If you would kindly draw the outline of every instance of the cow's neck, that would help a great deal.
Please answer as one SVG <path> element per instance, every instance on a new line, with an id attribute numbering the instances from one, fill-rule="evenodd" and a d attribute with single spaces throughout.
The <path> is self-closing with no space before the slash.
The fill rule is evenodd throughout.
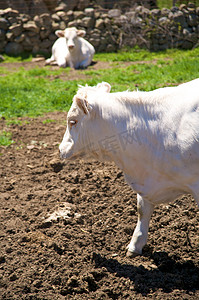
<path id="1" fill-rule="evenodd" d="M 139 156 L 141 152 L 143 157 L 149 157 L 148 161 L 152 160 L 155 152 L 159 151 L 158 147 L 158 122 L 161 123 L 160 120 L 162 116 L 161 108 L 155 107 L 152 102 L 141 103 L 139 100 L 139 93 L 128 93 L 128 101 L 124 92 L 124 99 L 123 100 L 120 96 L 118 100 L 114 95 L 112 98 L 110 93 L 106 102 L 106 98 L 101 105 L 99 100 L 99 116 L 94 121 L 92 125 L 94 134 L 91 134 L 90 140 L 93 148 L 91 152 L 98 160 L 105 160 L 114 161 L 122 170 L 128 174 L 128 169 L 132 171 L 132 166 L 138 169 L 137 162 L 140 162 Z M 153 130 L 154 126 L 156 128 L 154 132 Z M 138 176 L 142 176 L 139 173 Z"/>

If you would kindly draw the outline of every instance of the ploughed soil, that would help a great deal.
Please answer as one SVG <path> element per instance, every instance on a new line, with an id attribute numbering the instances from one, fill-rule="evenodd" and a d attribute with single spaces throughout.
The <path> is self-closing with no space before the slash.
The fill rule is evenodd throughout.
<path id="1" fill-rule="evenodd" d="M 191 196 L 185 196 L 168 205 L 161 205 L 155 209 L 150 225 L 148 242 L 143 251 L 143 255 L 131 259 L 125 256 L 127 244 L 130 240 L 137 221 L 136 202 L 136 195 L 125 182 L 121 171 L 113 164 L 94 161 L 86 162 L 80 160 L 69 162 L 59 160 L 58 146 L 64 134 L 66 113 L 56 112 L 37 118 L 23 118 L 20 123 L 7 126 L 5 120 L 0 120 L 0 130 L 9 130 L 15 143 L 8 147 L 0 147 L 0 299 L 126 299 L 199 299 L 199 270 L 198 211 L 196 203 Z"/>

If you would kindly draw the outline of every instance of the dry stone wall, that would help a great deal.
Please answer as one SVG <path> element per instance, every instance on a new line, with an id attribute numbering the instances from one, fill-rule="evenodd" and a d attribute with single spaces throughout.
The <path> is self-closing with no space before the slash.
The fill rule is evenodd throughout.
<path id="1" fill-rule="evenodd" d="M 51 52 L 51 47 L 57 38 L 55 34 L 56 30 L 74 26 L 80 29 L 86 29 L 86 39 L 93 44 L 97 52 L 107 51 L 108 52 L 116 51 L 123 46 L 133 46 L 137 45 L 156 51 L 174 47 L 189 49 L 197 45 L 199 38 L 199 8 L 192 4 L 184 5 L 170 9 L 156 9 L 150 10 L 142 6 L 139 6 L 124 13 L 119 9 L 114 9 L 108 10 L 102 9 L 86 8 L 80 11 L 65 10 L 62 8 L 55 9 L 55 12 L 51 14 L 47 13 L 37 15 L 32 18 L 26 14 L 21 14 L 16 10 L 9 8 L 0 11 L 0 52 L 12 55 L 17 55 L 25 51 L 32 52 L 33 54 L 40 53 L 47 54 Z"/>

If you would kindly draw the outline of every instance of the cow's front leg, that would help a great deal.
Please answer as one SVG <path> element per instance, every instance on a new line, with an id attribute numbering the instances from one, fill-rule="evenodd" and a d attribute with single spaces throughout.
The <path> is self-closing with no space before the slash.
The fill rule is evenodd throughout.
<path id="1" fill-rule="evenodd" d="M 150 219 L 154 209 L 154 206 L 150 203 L 142 198 L 138 193 L 137 196 L 137 201 L 138 221 L 135 229 L 130 243 L 127 248 L 128 248 L 127 255 L 128 257 L 132 257 L 142 253 L 142 249 L 147 242 L 149 225 Z"/>

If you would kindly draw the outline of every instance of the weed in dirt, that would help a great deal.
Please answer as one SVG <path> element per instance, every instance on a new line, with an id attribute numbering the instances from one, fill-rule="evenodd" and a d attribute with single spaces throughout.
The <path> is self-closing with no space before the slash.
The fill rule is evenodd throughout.
<path id="1" fill-rule="evenodd" d="M 43 124 L 48 124 L 49 123 L 56 122 L 56 120 L 51 119 L 47 119 L 43 121 Z"/>
<path id="2" fill-rule="evenodd" d="M 12 144 L 13 143 L 15 142 L 12 140 L 12 134 L 10 132 L 6 131 L 2 131 L 1 133 L 0 131 L 0 146 L 8 146 Z"/>

